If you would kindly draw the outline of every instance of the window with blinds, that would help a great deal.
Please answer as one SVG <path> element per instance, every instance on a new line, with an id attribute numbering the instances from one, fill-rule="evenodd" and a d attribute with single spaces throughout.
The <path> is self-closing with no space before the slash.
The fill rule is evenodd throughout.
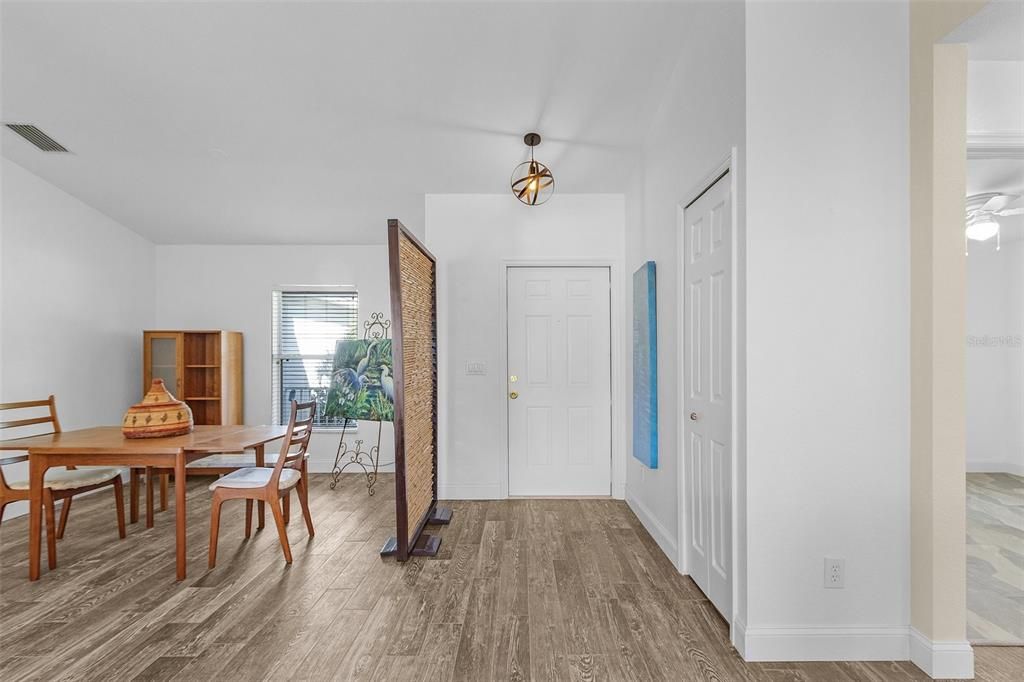
<path id="1" fill-rule="evenodd" d="M 273 292 L 272 339 L 272 408 L 277 424 L 288 424 L 291 400 L 302 402 L 314 400 L 318 403 L 316 426 L 341 429 L 344 419 L 323 417 L 331 376 L 333 358 L 337 341 L 358 338 L 358 294 L 354 291 L 297 291 L 281 290 Z"/>

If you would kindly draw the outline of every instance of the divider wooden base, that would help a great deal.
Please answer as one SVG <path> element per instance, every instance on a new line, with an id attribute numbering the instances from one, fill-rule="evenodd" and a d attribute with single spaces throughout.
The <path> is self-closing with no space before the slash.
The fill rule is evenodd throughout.
<path id="1" fill-rule="evenodd" d="M 421 533 L 419 543 L 409 551 L 409 556 L 436 556 L 442 539 L 438 536 Z M 450 508 L 434 506 L 424 524 L 445 525 L 450 523 L 452 516 L 452 512 Z M 396 536 L 390 536 L 379 552 L 382 557 L 395 555 L 398 551 L 398 541 Z"/>
<path id="2" fill-rule="evenodd" d="M 452 516 L 452 510 L 449 508 L 435 506 L 432 511 L 426 522 L 427 524 L 446 525 L 450 523 Z"/>
<path id="3" fill-rule="evenodd" d="M 423 533 L 420 537 L 420 541 L 417 546 L 411 549 L 409 553 L 410 556 L 422 556 L 433 557 L 437 555 L 442 539 L 438 536 Z M 392 536 L 385 543 L 380 552 L 381 557 L 396 555 L 398 550 L 398 542 L 396 537 Z"/>

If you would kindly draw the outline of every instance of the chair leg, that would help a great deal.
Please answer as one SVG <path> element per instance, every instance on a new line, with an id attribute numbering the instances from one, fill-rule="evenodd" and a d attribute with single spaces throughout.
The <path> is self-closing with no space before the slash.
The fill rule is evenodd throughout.
<path id="1" fill-rule="evenodd" d="M 160 479 L 160 486 L 159 490 L 160 496 L 160 511 L 166 511 L 168 507 L 169 474 L 161 474 Z"/>
<path id="2" fill-rule="evenodd" d="M 282 497 L 283 516 L 285 524 L 288 524 L 290 521 L 290 500 L 291 492 L 290 490 Z"/>
<path id="3" fill-rule="evenodd" d="M 0 501 L 0 522 L 2 522 L 3 514 L 5 508 L 7 504 L 6 502 Z"/>
<path id="4" fill-rule="evenodd" d="M 68 497 L 63 500 L 59 522 L 56 533 L 56 537 L 58 540 L 63 538 L 65 531 L 71 505 L 73 497 Z"/>
<path id="5" fill-rule="evenodd" d="M 248 539 L 251 537 L 252 520 L 253 510 L 253 500 L 249 499 L 246 499 L 245 538 Z"/>
<path id="6" fill-rule="evenodd" d="M 52 496 L 52 492 L 48 489 L 44 489 L 43 494 L 43 499 L 46 528 L 48 556 L 48 563 L 50 570 L 55 570 L 57 565 L 56 546 L 56 535 L 55 531 L 56 527 L 54 508 L 54 501 Z"/>
<path id="7" fill-rule="evenodd" d="M 117 523 L 119 538 L 124 539 L 126 535 L 123 493 L 123 484 L 120 475 L 113 480 L 113 487 L 115 499 Z M 63 510 L 62 511 L 62 524 L 63 522 Z M 66 503 L 70 502 L 70 497 Z"/>
<path id="8" fill-rule="evenodd" d="M 134 467 L 130 469 L 130 489 L 129 493 L 130 499 L 130 510 L 129 519 L 131 524 L 138 523 L 139 509 L 139 490 L 140 484 L 138 468 Z"/>
<path id="9" fill-rule="evenodd" d="M 278 532 L 280 541 L 286 562 L 292 564 L 292 556 L 286 530 L 284 518 L 279 499 L 270 499 L 267 502 L 272 512 Z"/>
<path id="10" fill-rule="evenodd" d="M 153 528 L 154 524 L 154 483 L 152 469 L 147 466 L 145 471 L 146 483 L 146 528 Z"/>
<path id="11" fill-rule="evenodd" d="M 314 536 L 314 530 L 308 503 L 308 483 L 305 479 L 301 479 L 298 485 L 298 497 L 307 528 L 308 534 L 310 537 Z"/>
<path id="12" fill-rule="evenodd" d="M 215 568 L 218 541 L 219 537 L 219 527 L 221 507 L 224 500 L 215 494 L 212 502 L 211 517 L 208 568 L 211 569 Z"/>

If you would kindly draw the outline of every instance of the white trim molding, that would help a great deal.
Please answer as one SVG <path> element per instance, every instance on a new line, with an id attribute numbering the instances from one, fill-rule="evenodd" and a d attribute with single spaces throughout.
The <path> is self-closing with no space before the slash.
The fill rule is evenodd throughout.
<path id="1" fill-rule="evenodd" d="M 666 556 L 679 568 L 678 559 L 678 547 L 674 536 L 634 494 L 627 487 L 625 491 L 625 501 Z"/>
<path id="2" fill-rule="evenodd" d="M 730 642 L 744 661 L 748 660 L 746 652 L 746 644 L 747 630 L 745 622 L 739 615 L 734 612 L 734 616 L 730 625 Z"/>
<path id="3" fill-rule="evenodd" d="M 909 660 L 908 628 L 904 626 L 847 626 L 761 627 L 749 628 L 741 623 L 734 630 L 734 645 L 746 661 L 874 661 Z"/>
<path id="4" fill-rule="evenodd" d="M 990 132 L 967 132 L 967 159 L 1011 159 L 1024 158 L 1024 131 L 994 131 Z"/>
<path id="5" fill-rule="evenodd" d="M 974 654 L 971 645 L 966 641 L 936 642 L 927 638 L 915 628 L 910 628 L 909 636 L 910 650 L 910 660 L 933 679 L 974 679 Z"/>

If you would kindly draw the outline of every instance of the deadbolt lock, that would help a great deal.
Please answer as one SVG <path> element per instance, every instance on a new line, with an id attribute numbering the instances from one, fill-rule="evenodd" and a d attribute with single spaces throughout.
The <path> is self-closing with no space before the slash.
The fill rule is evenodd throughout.
<path id="1" fill-rule="evenodd" d="M 518 381 L 518 376 L 516 375 L 511 375 L 509 378 L 509 382 L 512 383 L 514 383 Z"/>

